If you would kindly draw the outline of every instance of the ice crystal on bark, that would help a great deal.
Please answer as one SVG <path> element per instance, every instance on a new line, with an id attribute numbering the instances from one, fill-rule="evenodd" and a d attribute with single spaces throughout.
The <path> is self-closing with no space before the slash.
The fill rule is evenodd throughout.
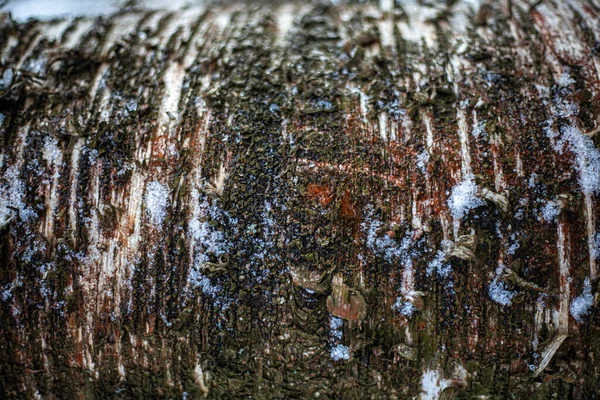
<path id="1" fill-rule="evenodd" d="M 413 304 L 407 301 L 402 301 L 404 300 L 400 297 L 399 296 L 393 306 L 393 308 L 406 317 L 410 317 L 415 313 L 416 309 Z"/>
<path id="2" fill-rule="evenodd" d="M 568 73 L 564 73 L 559 77 L 558 82 L 558 84 L 562 87 L 566 87 L 576 82 L 575 81 L 575 80 L 571 78 L 569 74 Z"/>
<path id="3" fill-rule="evenodd" d="M 5 184 L 0 186 L 0 226 L 13 215 L 13 211 L 16 211 L 19 217 L 23 221 L 29 221 L 37 217 L 37 213 L 30 207 L 25 204 L 23 200 L 25 193 L 25 186 L 19 175 L 19 169 L 15 166 L 10 166 L 4 174 Z"/>
<path id="4" fill-rule="evenodd" d="M 445 257 L 446 255 L 444 251 L 438 250 L 436 254 L 432 260 L 428 263 L 426 270 L 427 275 L 430 276 L 435 272 L 437 276 L 443 278 L 447 278 L 451 274 L 452 270 L 451 266 L 445 262 Z M 446 245 L 450 242 L 442 241 L 442 246 Z"/>
<path id="5" fill-rule="evenodd" d="M 560 212 L 560 208 L 559 205 L 554 201 L 550 200 L 546 202 L 546 204 L 541 208 L 543 218 L 548 222 L 550 222 L 554 221 L 557 216 L 558 216 Z"/>
<path id="6" fill-rule="evenodd" d="M 593 246 L 591 250 L 592 252 L 592 257 L 597 259 L 600 258 L 600 232 L 598 232 L 595 237 L 594 245 Z"/>
<path id="7" fill-rule="evenodd" d="M 442 393 L 448 386 L 447 382 L 441 375 L 438 371 L 434 370 L 429 370 L 423 373 L 422 380 L 422 387 L 421 400 L 430 400 L 439 399 Z"/>
<path id="8" fill-rule="evenodd" d="M 468 175 L 462 182 L 452 188 L 451 194 L 448 200 L 448 206 L 453 217 L 459 219 L 463 218 L 469 211 L 484 204 L 482 200 L 477 197 L 477 186 L 472 175 Z"/>
<path id="9" fill-rule="evenodd" d="M 546 136 L 554 141 L 553 146 L 556 151 L 562 154 L 565 148 L 574 153 L 575 157 L 574 164 L 579 176 L 579 183 L 583 192 L 587 194 L 597 194 L 600 190 L 600 153 L 589 136 L 583 134 L 579 129 L 572 125 L 568 125 L 560 129 L 560 133 L 548 126 L 545 130 Z"/>
<path id="10" fill-rule="evenodd" d="M 472 135 L 473 137 L 477 138 L 481 137 L 485 139 L 487 138 L 487 132 L 485 131 L 485 127 L 486 121 L 481 121 L 473 128 Z"/>
<path id="11" fill-rule="evenodd" d="M 501 266 L 496 269 L 496 275 L 490 284 L 488 288 L 488 293 L 491 299 L 497 303 L 503 306 L 511 305 L 512 298 L 517 294 L 512 291 L 508 290 L 506 284 L 501 280 L 500 276 L 504 268 L 505 267 Z"/>
<path id="12" fill-rule="evenodd" d="M 591 286 L 589 278 L 586 278 L 584 284 L 584 289 L 581 295 L 575 298 L 571 303 L 570 308 L 570 312 L 573 317 L 577 322 L 582 323 L 585 316 L 589 314 L 590 310 L 593 305 L 593 296 L 591 290 Z"/>
<path id="13" fill-rule="evenodd" d="M 331 350 L 330 355 L 331 357 L 334 361 L 347 360 L 349 359 L 349 348 L 344 345 L 340 344 L 336 346 L 334 346 Z"/>
<path id="14" fill-rule="evenodd" d="M 160 225 L 166 216 L 169 192 L 169 189 L 163 184 L 154 180 L 147 185 L 144 201 L 145 208 L 151 221 L 156 225 Z"/>
<path id="15" fill-rule="evenodd" d="M 427 163 L 429 162 L 430 156 L 429 158 L 429 153 L 425 150 L 422 151 L 422 152 L 417 155 L 417 166 L 422 173 L 425 174 L 427 170 Z"/>
<path id="16" fill-rule="evenodd" d="M 381 256 L 387 261 L 398 260 L 401 264 L 405 265 L 411 262 L 411 257 L 410 253 L 412 240 L 408 234 L 399 243 L 395 240 L 387 233 L 382 234 L 379 232 L 384 226 L 383 222 L 374 217 L 372 207 L 370 207 L 362 227 L 367 234 L 366 245 L 371 251 Z"/>

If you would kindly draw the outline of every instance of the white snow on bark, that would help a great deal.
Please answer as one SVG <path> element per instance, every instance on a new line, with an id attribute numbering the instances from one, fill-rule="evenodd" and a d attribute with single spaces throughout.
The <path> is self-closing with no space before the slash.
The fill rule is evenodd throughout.
<path id="1" fill-rule="evenodd" d="M 558 82 L 558 84 L 562 87 L 566 87 L 576 82 L 575 81 L 575 80 L 571 78 L 569 74 L 565 73 L 564 73 L 559 77 Z"/>
<path id="2" fill-rule="evenodd" d="M 436 400 L 440 398 L 442 393 L 449 385 L 448 381 L 442 377 L 438 371 L 434 370 L 425 371 L 422 377 L 422 390 L 420 398 L 422 400 Z"/>
<path id="3" fill-rule="evenodd" d="M 411 245 L 411 240 L 409 235 L 405 236 L 399 243 L 395 240 L 387 233 L 380 235 L 378 234 L 383 226 L 383 222 L 374 217 L 373 212 L 373 208 L 369 207 L 365 221 L 361 224 L 363 229 L 367 233 L 366 244 L 367 248 L 383 257 L 387 261 L 398 260 L 402 266 L 411 263 L 410 249 Z"/>
<path id="4" fill-rule="evenodd" d="M 562 154 L 565 147 L 575 154 L 574 164 L 579 176 L 579 183 L 584 194 L 596 194 L 600 192 L 600 153 L 589 136 L 585 135 L 575 126 L 570 125 L 563 128 L 560 133 L 550 128 L 546 128 L 546 136 L 551 139 L 555 139 L 553 146 L 556 151 Z"/>
<path id="5" fill-rule="evenodd" d="M 331 331 L 330 335 L 335 339 L 340 340 L 342 337 L 343 331 L 342 333 L 342 328 L 344 323 L 343 319 L 335 317 L 332 316 L 330 322 L 330 327 Z"/>
<path id="6" fill-rule="evenodd" d="M 349 352 L 349 348 L 344 345 L 340 344 L 338 345 L 333 347 L 331 350 L 330 354 L 331 358 L 335 361 L 348 360 L 350 357 Z"/>
<path id="7" fill-rule="evenodd" d="M 491 299 L 502 306 L 506 306 L 511 305 L 512 298 L 517 294 L 513 291 L 508 290 L 506 284 L 500 279 L 504 269 L 504 265 L 500 265 L 496 270 L 496 275 L 488 287 L 488 293 Z"/>
<path id="8" fill-rule="evenodd" d="M 563 132 L 563 140 L 567 142 L 570 148 L 575 154 L 575 167 L 579 174 L 579 182 L 584 193 L 598 193 L 600 190 L 600 153 L 589 136 L 583 134 L 580 130 L 573 126 L 569 126 Z"/>
<path id="9" fill-rule="evenodd" d="M 416 159 L 417 163 L 416 164 L 420 171 L 425 175 L 427 175 L 427 166 L 429 162 L 430 157 L 428 152 L 426 151 L 428 150 L 423 150 L 422 152 L 418 154 Z"/>
<path id="10" fill-rule="evenodd" d="M 145 209 L 153 224 L 158 225 L 162 224 L 165 217 L 166 217 L 169 193 L 169 188 L 157 181 L 153 181 L 147 184 L 144 200 Z"/>
<path id="11" fill-rule="evenodd" d="M 415 313 L 416 309 L 413 304 L 407 301 L 404 301 L 402 297 L 398 297 L 392 308 L 394 309 L 406 317 L 410 317 Z"/>
<path id="12" fill-rule="evenodd" d="M 471 133 L 472 136 L 477 139 L 481 137 L 484 139 L 487 139 L 488 135 L 485 129 L 485 126 L 487 121 L 482 121 L 477 124 L 474 127 Z"/>
<path id="13" fill-rule="evenodd" d="M 573 317 L 577 322 L 582 323 L 585 316 L 589 314 L 590 310 L 593 305 L 593 296 L 591 290 L 590 278 L 586 278 L 584 284 L 584 289 L 582 293 L 571 302 L 570 308 L 570 312 Z"/>
<path id="14" fill-rule="evenodd" d="M 453 217 L 457 219 L 461 219 L 471 210 L 484 204 L 482 200 L 477 197 L 477 186 L 472 175 L 467 175 L 462 182 L 452 188 L 451 195 L 448 200 L 448 206 Z"/>
<path id="15" fill-rule="evenodd" d="M 97 16 L 108 15 L 117 11 L 128 2 L 124 0 L 105 1 L 91 0 L 20 0 L 18 1 L 10 1 L 4 7 L 0 7 L 0 11 L 11 12 L 14 19 L 21 22 L 31 18 L 46 20 L 63 17 L 72 18 L 82 16 L 95 17 Z M 151 9 L 161 9 L 176 10 L 180 9 L 185 5 L 191 3 L 189 0 L 145 0 L 141 2 L 144 7 Z"/>
<path id="16" fill-rule="evenodd" d="M 207 200 L 200 202 L 200 195 L 195 188 L 192 193 L 192 198 L 199 202 L 197 206 L 197 215 L 190 220 L 188 227 L 189 234 L 194 239 L 195 243 L 203 249 L 196 256 L 193 263 L 198 267 L 209 261 L 208 254 L 213 254 L 218 257 L 228 252 L 230 245 L 223 232 L 214 228 L 208 221 L 208 217 L 218 218 L 218 211 L 215 206 L 210 206 Z"/>
<path id="17" fill-rule="evenodd" d="M 441 250 L 437 250 L 436 254 L 432 260 L 428 264 L 426 271 L 427 275 L 430 276 L 435 272 L 438 277 L 445 278 L 449 277 L 452 270 L 451 266 L 445 262 L 446 252 Z M 451 242 L 447 241 L 442 241 L 441 246 L 446 247 Z"/>
<path id="18" fill-rule="evenodd" d="M 0 187 L 0 225 L 2 225 L 13 216 L 13 212 L 12 208 L 16 209 L 19 217 L 22 221 L 30 221 L 38 216 L 36 212 L 23 201 L 23 198 L 25 194 L 25 185 L 19 177 L 19 172 L 16 166 L 10 166 L 4 174 L 5 184 Z"/>
<path id="19" fill-rule="evenodd" d="M 541 210 L 543 219 L 547 221 L 547 222 L 551 222 L 555 220 L 555 219 L 560 213 L 560 207 L 558 203 L 554 201 L 550 200 L 548 200 Z"/>

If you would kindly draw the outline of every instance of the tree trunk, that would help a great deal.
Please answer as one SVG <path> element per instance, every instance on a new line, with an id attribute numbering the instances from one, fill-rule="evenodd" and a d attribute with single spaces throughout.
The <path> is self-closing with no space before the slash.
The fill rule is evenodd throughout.
<path id="1" fill-rule="evenodd" d="M 443 2 L 382 0 L 378 3 L 248 5 L 236 3 L 170 12 L 128 8 L 109 18 L 16 22 L 3 15 L 0 30 L 0 374 L 2 398 L 195 398 L 295 398 L 600 398 L 600 314 L 598 304 L 600 157 L 598 132 L 600 107 L 600 6 L 597 1 L 559 1 Z"/>

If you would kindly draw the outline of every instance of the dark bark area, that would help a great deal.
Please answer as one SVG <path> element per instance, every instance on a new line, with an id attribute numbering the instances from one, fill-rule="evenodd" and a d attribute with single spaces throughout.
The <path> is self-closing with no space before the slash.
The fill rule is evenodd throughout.
<path id="1" fill-rule="evenodd" d="M 303 397 L 342 398 L 600 398 L 600 315 L 598 304 L 600 141 L 600 6 L 596 1 L 554 1 L 534 2 L 392 2 L 256 6 L 234 3 L 177 12 L 125 10 L 109 18 L 17 23 L 3 15 L 0 24 L 0 392 L 3 398 L 196 398 L 280 398 Z"/>

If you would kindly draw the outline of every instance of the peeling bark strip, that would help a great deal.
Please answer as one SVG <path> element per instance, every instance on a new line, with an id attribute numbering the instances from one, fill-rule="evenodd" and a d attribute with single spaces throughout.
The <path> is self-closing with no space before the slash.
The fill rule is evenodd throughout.
<path id="1" fill-rule="evenodd" d="M 447 398 L 600 398 L 600 315 L 598 307 L 600 156 L 600 5 L 597 1 L 417 2 L 383 1 L 332 5 L 287 3 L 262 8 L 239 3 L 187 8 L 178 12 L 130 10 L 105 18 L 16 23 L 1 15 L 0 34 L 0 388 L 1 398 L 66 397 L 250 397 Z"/>

